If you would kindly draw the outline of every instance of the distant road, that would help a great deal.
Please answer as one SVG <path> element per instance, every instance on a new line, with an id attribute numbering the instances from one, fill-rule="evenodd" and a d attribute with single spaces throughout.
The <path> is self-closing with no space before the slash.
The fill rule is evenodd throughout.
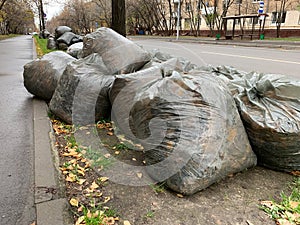
<path id="1" fill-rule="evenodd" d="M 215 45 L 196 43 L 169 42 L 169 41 L 158 39 L 139 39 L 135 40 L 134 37 L 132 40 L 146 49 L 159 49 L 164 52 L 166 52 L 175 56 L 187 58 L 197 65 L 223 65 L 232 66 L 240 70 L 248 72 L 255 71 L 257 72 L 283 74 L 300 78 L 300 51 L 278 49 L 257 47 L 245 47 L 230 45 Z"/>

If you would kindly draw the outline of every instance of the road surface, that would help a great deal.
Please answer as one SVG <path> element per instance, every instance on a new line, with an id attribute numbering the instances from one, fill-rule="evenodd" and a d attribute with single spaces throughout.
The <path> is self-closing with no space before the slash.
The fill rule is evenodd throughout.
<path id="1" fill-rule="evenodd" d="M 32 97 L 24 88 L 22 75 L 23 71 L 23 65 L 32 60 L 33 56 L 32 45 L 32 40 L 31 36 L 21 36 L 17 37 L 0 41 L 0 136 L 0 225 L 30 225 L 35 219 L 34 197 L 33 158 L 33 134 Z"/>
<path id="2" fill-rule="evenodd" d="M 255 47 L 245 47 L 230 45 L 215 45 L 196 43 L 168 42 L 170 41 L 159 39 L 137 39 L 133 38 L 133 41 L 148 50 L 153 49 L 158 49 L 162 51 L 173 55 L 174 56 L 183 57 L 190 60 L 197 65 L 201 66 L 210 64 L 215 66 L 220 65 L 224 65 L 231 66 L 243 71 L 250 72 L 255 71 L 261 73 L 272 73 L 288 75 L 300 78 L 300 51 Z"/>

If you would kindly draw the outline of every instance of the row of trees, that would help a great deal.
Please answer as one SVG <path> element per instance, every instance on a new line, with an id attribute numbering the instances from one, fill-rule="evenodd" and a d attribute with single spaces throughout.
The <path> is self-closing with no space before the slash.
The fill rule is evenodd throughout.
<path id="1" fill-rule="evenodd" d="M 0 3 L 0 34 L 10 34 L 8 33 L 22 34 L 33 31 L 35 29 L 34 20 L 34 11 L 32 10 L 32 6 L 28 1 L 20 0 L 1 0 Z"/>
<path id="2" fill-rule="evenodd" d="M 211 35 L 216 31 L 222 30 L 223 26 L 223 17 L 227 16 L 229 11 L 231 15 L 244 14 L 256 14 L 258 10 L 258 4 L 253 4 L 253 0 L 181 0 L 180 14 L 180 18 L 184 18 L 188 21 L 187 25 L 191 33 L 197 36 L 200 34 L 200 28 L 204 26 L 211 31 Z M 168 35 L 173 34 L 176 29 L 178 15 L 178 0 L 126 0 L 126 24 L 127 32 L 131 33 L 135 33 L 141 30 L 151 33 L 156 32 L 163 33 Z M 111 12 L 115 7 L 111 4 L 115 2 L 120 11 L 123 7 L 120 8 L 120 3 L 125 4 L 125 0 L 68 0 L 62 13 L 47 24 L 50 30 L 59 24 L 64 24 L 73 28 L 73 30 L 79 33 L 88 33 L 100 26 L 112 26 L 113 16 L 119 15 Z M 278 27 L 280 28 L 283 13 L 288 9 L 293 2 L 299 2 L 300 0 L 273 0 L 280 3 L 282 7 L 278 9 L 279 12 L 277 20 Z M 272 2 L 272 0 L 265 0 L 265 2 Z"/>
<path id="3" fill-rule="evenodd" d="M 156 32 L 163 33 L 168 35 L 173 34 L 177 23 L 178 17 L 186 19 L 190 32 L 196 36 L 200 34 L 200 28 L 204 25 L 212 32 L 222 30 L 223 26 L 223 22 L 222 18 L 227 15 L 229 10 L 234 14 L 241 14 L 257 13 L 258 5 L 253 3 L 253 0 L 181 0 L 181 6 L 178 11 L 179 0 L 96 0 L 66 0 L 64 10 L 57 16 L 47 22 L 46 28 L 52 33 L 58 25 L 66 25 L 72 28 L 74 32 L 81 34 L 89 33 L 101 26 L 113 27 L 124 35 L 126 32 L 133 33 L 144 31 L 151 33 Z M 39 19 L 39 27 L 42 31 L 45 27 L 43 4 L 48 4 L 51 0 L 0 0 L 0 33 L 23 33 L 30 29 L 34 29 L 34 15 Z M 300 0 L 277 0 L 280 4 L 278 16 L 276 21 L 279 29 L 282 20 L 282 16 L 288 7 L 295 1 L 300 2 Z M 126 10 L 126 24 L 127 32 L 125 29 L 125 8 Z M 268 3 L 273 0 L 267 0 Z"/>

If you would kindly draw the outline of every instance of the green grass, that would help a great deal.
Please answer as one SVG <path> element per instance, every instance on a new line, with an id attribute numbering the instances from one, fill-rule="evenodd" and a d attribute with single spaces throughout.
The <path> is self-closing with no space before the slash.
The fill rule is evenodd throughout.
<path id="1" fill-rule="evenodd" d="M 273 200 L 274 201 L 268 201 L 263 203 L 260 207 L 260 209 L 261 209 L 267 213 L 273 219 L 278 223 L 276 224 L 284 224 L 288 222 L 290 223 L 288 224 L 296 224 L 294 225 L 300 224 L 300 177 L 298 177 L 294 179 L 294 180 L 289 186 L 290 192 L 289 190 L 289 194 L 282 192 L 280 198 L 281 196 L 281 201 L 277 202 Z"/>
<path id="2" fill-rule="evenodd" d="M 266 38 L 266 40 L 272 40 L 277 41 L 275 40 L 282 41 L 300 41 L 300 37 L 289 37 L 287 38 Z"/>
<path id="3" fill-rule="evenodd" d="M 33 37 L 35 38 L 36 48 L 37 46 L 37 52 L 38 56 L 41 56 L 56 50 L 52 50 L 47 48 L 47 45 L 48 39 L 44 39 L 39 37 L 38 35 L 34 35 Z"/>

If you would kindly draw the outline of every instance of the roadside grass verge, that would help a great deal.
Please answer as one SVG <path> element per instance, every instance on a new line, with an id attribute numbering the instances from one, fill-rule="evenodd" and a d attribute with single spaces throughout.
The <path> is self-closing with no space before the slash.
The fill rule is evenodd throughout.
<path id="1" fill-rule="evenodd" d="M 266 40 L 283 41 L 291 42 L 296 41 L 300 41 L 300 37 L 288 37 L 286 38 L 266 38 Z"/>
<path id="2" fill-rule="evenodd" d="M 44 39 L 39 37 L 38 35 L 34 35 L 33 37 L 35 41 L 36 47 L 36 49 L 38 57 L 40 57 L 44 55 L 53 51 L 57 51 L 56 50 L 52 50 L 47 48 L 47 43 L 48 39 Z"/>

